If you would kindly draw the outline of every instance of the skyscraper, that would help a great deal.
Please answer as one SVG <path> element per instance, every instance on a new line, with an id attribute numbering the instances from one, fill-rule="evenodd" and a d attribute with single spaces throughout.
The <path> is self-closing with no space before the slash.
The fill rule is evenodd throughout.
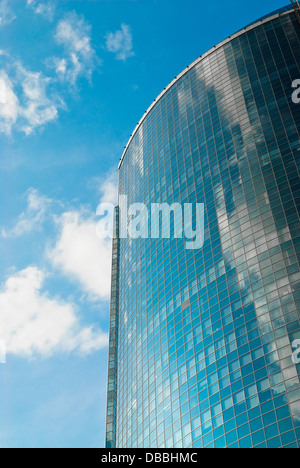
<path id="1" fill-rule="evenodd" d="M 295 11 L 288 6 L 261 19 L 230 37 L 203 55 L 177 77 L 159 96 L 139 123 L 125 150 L 119 166 L 119 194 L 128 196 L 128 205 L 138 202 L 149 206 L 154 203 L 200 203 L 205 205 L 204 245 L 197 249 L 187 249 L 184 239 L 114 238 L 107 423 L 107 447 L 197 448 L 208 447 L 298 447 L 300 443 L 300 368 L 294 347 L 300 337 L 300 231 L 299 214 L 300 192 L 300 104 L 295 91 L 300 75 L 300 29 Z M 115 223 L 118 232 L 120 209 L 116 208 Z"/>

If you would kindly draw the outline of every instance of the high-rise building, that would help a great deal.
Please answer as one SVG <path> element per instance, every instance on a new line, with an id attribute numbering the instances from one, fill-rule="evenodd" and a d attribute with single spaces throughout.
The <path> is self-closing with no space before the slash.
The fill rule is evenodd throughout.
<path id="1" fill-rule="evenodd" d="M 299 221 L 300 179 L 300 92 L 296 92 L 300 81 L 300 29 L 296 12 L 289 6 L 257 21 L 227 39 L 202 56 L 180 74 L 159 96 L 141 120 L 127 146 L 119 166 L 119 194 L 128 196 L 128 205 L 138 202 L 149 206 L 154 203 L 205 204 L 204 244 L 198 249 L 187 249 L 185 239 L 119 238 L 114 239 L 107 422 L 107 447 L 160 448 L 243 447 L 300 447 L 300 361 L 294 347 L 300 338 L 300 225 Z M 115 223 L 118 231 L 120 211 L 117 207 Z"/>

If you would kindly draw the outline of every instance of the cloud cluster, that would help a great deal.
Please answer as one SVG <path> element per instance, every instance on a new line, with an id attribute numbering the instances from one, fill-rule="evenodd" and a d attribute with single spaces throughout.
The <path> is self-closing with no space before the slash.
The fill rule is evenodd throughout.
<path id="1" fill-rule="evenodd" d="M 133 47 L 133 43 L 131 30 L 129 26 L 125 24 L 121 24 L 121 29 L 113 33 L 109 33 L 106 37 L 106 47 L 108 51 L 115 53 L 117 61 L 118 60 L 126 61 L 130 57 L 134 56 Z"/>
<path id="2" fill-rule="evenodd" d="M 54 41 L 64 49 L 62 55 L 49 58 L 45 61 L 52 70 L 51 77 L 46 76 L 41 72 L 34 72 L 24 67 L 21 63 L 9 58 L 9 65 L 0 67 L 0 132 L 11 136 L 13 128 L 29 135 L 36 129 L 43 127 L 48 123 L 57 119 L 59 108 L 66 108 L 63 99 L 59 97 L 57 93 L 50 93 L 49 89 L 54 87 L 58 81 L 68 84 L 75 88 L 79 79 L 83 77 L 91 80 L 93 72 L 101 62 L 97 56 L 96 52 L 92 45 L 91 27 L 84 18 L 73 11 L 67 15 L 57 23 Z M 129 57 L 134 56 L 131 30 L 128 25 L 122 24 L 121 29 L 106 36 L 106 49 L 115 54 L 117 60 L 126 61 Z M 36 13 L 44 16 L 51 21 L 54 15 L 54 4 L 48 1 L 27 0 L 27 6 L 33 9 Z M 7 0 L 0 0 L 0 27 L 8 24 L 14 20 L 15 16 Z M 0 58 L 8 57 L 6 51 L 0 50 Z"/>
<path id="3" fill-rule="evenodd" d="M 10 135 L 13 126 L 16 122 L 18 117 L 19 107 L 19 100 L 14 92 L 12 83 L 5 71 L 1 70 L 0 71 L 0 132 Z"/>
<path id="4" fill-rule="evenodd" d="M 56 220 L 56 237 L 39 266 L 29 266 L 11 275 L 0 288 L 0 339 L 6 343 L 8 353 L 23 356 L 50 356 L 56 352 L 67 352 L 76 351 L 87 354 L 107 346 L 108 337 L 101 329 L 83 325 L 79 320 L 76 306 L 60 297 L 52 297 L 44 288 L 44 282 L 49 273 L 59 272 L 69 281 L 74 283 L 86 296 L 87 301 L 107 301 L 110 293 L 111 271 L 111 241 L 98 238 L 96 233 L 97 219 L 89 211 L 60 209 L 60 214 L 55 218 L 54 201 L 42 195 L 35 189 L 29 189 L 27 193 L 27 206 L 10 229 L 2 230 L 2 239 L 16 238 L 42 228 L 46 220 Z M 93 71 L 100 62 L 92 43 L 91 28 L 84 18 L 74 12 L 66 15 L 57 23 L 53 39 L 60 50 L 50 62 L 52 69 L 45 72 L 33 70 L 8 55 L 7 51 L 0 50 L 0 132 L 10 136 L 15 129 L 29 135 L 36 130 L 57 119 L 59 110 L 66 106 L 58 94 L 66 92 L 65 83 L 76 89 L 79 78 L 91 79 Z M 117 60 L 125 61 L 134 54 L 130 26 L 122 24 L 120 30 L 106 36 L 106 49 L 115 54 Z M 105 180 L 101 180 L 101 202 L 117 203 L 117 179 L 115 175 L 109 175 Z M 27 0 L 27 6 L 35 12 L 51 21 L 54 16 L 54 4 L 48 1 Z M 9 0 L 0 0 L 0 27 L 7 25 L 15 19 Z"/>
<path id="5" fill-rule="evenodd" d="M 1 103 L 0 110 L 0 132 L 10 135 L 14 127 L 28 135 L 32 133 L 36 128 L 41 127 L 57 118 L 58 114 L 58 108 L 63 106 L 63 102 L 54 95 L 50 96 L 48 90 L 50 79 L 41 73 L 33 72 L 24 68 L 20 63 L 11 61 L 9 71 L 4 69 L 0 70 L 0 99 Z"/>
<path id="6" fill-rule="evenodd" d="M 24 132 L 28 136 L 35 130 L 57 119 L 59 109 L 65 108 L 64 102 L 53 89 L 57 77 L 49 77 L 40 72 L 35 72 L 25 68 L 22 64 L 9 57 L 9 64 L 0 66 L 0 132 L 11 135 L 13 129 Z M 91 45 L 91 29 L 84 19 L 73 12 L 58 23 L 55 37 L 56 43 L 64 47 L 65 57 L 61 58 L 54 58 L 50 61 L 54 66 L 56 73 L 61 80 L 75 86 L 80 77 L 90 78 L 98 60 L 95 52 Z M 35 8 L 36 13 L 41 13 L 46 5 L 35 0 L 28 0 L 28 5 Z M 4 1 L 0 5 L 0 23 L 1 21 L 1 11 L 6 12 L 7 7 Z M 0 55 L 7 59 L 7 55 L 4 51 L 0 51 Z"/>
<path id="7" fill-rule="evenodd" d="M 27 207 L 25 211 L 21 213 L 15 225 L 12 229 L 8 230 L 2 229 L 2 238 L 14 237 L 18 237 L 31 232 L 36 229 L 40 229 L 41 228 L 47 214 L 48 210 L 52 204 L 52 200 L 42 195 L 35 189 L 32 188 L 27 191 Z"/>
<path id="8" fill-rule="evenodd" d="M 53 2 L 51 3 L 50 1 L 48 2 L 36 0 L 27 0 L 27 5 L 33 8 L 34 12 L 44 17 L 50 21 L 52 21 L 53 20 L 55 7 Z"/>
<path id="9" fill-rule="evenodd" d="M 116 206 L 118 202 L 118 171 L 114 171 L 108 174 L 107 174 L 105 178 L 100 178 L 99 183 L 100 201 L 102 203 L 110 203 L 115 205 Z"/>
<path id="10" fill-rule="evenodd" d="M 109 298 L 110 291 L 111 271 L 111 241 L 98 238 L 96 232 L 97 224 L 94 218 L 78 211 L 64 213 L 57 219 L 57 223 L 59 231 L 58 239 L 54 247 L 48 251 L 48 257 L 53 266 L 61 271 L 67 276 L 76 281 L 84 291 L 88 293 L 90 299 L 95 300 L 104 300 Z"/>
<path id="11" fill-rule="evenodd" d="M 76 314 L 76 310 L 74 305 L 66 303 L 59 298 L 50 298 L 41 290 L 45 279 L 45 272 L 35 267 L 28 267 L 27 269 L 17 272 L 8 279 L 0 293 L 0 338 L 6 345 L 7 353 L 28 357 L 39 355 L 47 357 L 56 352 L 70 352 L 76 350 L 81 353 L 87 354 L 107 346 L 107 335 L 100 330 L 95 330 L 91 327 L 82 327 Z"/>
<path id="12" fill-rule="evenodd" d="M 8 0 L 1 0 L 0 3 L 0 27 L 6 26 L 7 25 L 11 23 L 16 18 L 9 4 Z"/>
<path id="13" fill-rule="evenodd" d="M 27 70 L 23 67 L 19 65 L 17 71 L 18 80 L 22 87 L 23 91 L 22 99 L 23 103 L 19 110 L 20 117 L 25 121 L 21 128 L 26 134 L 30 134 L 36 128 L 44 125 L 56 119 L 58 115 L 58 109 L 57 98 L 50 98 L 47 94 L 47 90 L 50 80 L 41 73 L 35 73 Z M 59 104 L 63 104 L 61 100 Z"/>
<path id="14" fill-rule="evenodd" d="M 107 346 L 107 335 L 100 329 L 80 324 L 75 305 L 56 297 L 52 297 L 42 288 L 45 278 L 59 272 L 69 282 L 76 284 L 78 290 L 83 292 L 87 301 L 93 302 L 98 301 L 103 302 L 109 299 L 111 283 L 111 241 L 97 238 L 97 218 L 87 209 L 64 211 L 64 205 L 41 194 L 35 189 L 31 188 L 26 194 L 27 200 L 27 207 L 19 216 L 14 227 L 1 233 L 3 238 L 19 237 L 36 229 L 40 229 L 45 221 L 52 221 L 56 229 L 52 245 L 45 250 L 45 255 L 41 262 L 42 266 L 38 267 L 31 266 L 12 274 L 0 288 L 0 342 L 6 342 L 7 352 L 25 357 L 38 355 L 48 357 L 59 351 L 64 352 L 77 351 L 86 355 Z M 117 174 L 110 172 L 105 179 L 103 178 L 98 186 L 102 201 L 116 203 Z M 60 214 L 55 214 L 59 208 Z"/>
<path id="15" fill-rule="evenodd" d="M 95 51 L 92 46 L 91 41 L 91 26 L 80 16 L 79 16 L 74 12 L 69 14 L 62 20 L 58 23 L 55 37 L 56 43 L 63 46 L 66 57 L 60 58 L 54 58 L 53 61 L 56 71 L 60 79 L 68 82 L 73 85 L 75 85 L 79 77 L 83 76 L 90 79 L 93 72 L 98 61 Z"/>

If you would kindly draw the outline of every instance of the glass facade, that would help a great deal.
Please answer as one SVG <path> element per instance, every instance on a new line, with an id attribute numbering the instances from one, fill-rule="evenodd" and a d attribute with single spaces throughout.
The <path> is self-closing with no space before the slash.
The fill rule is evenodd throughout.
<path id="1" fill-rule="evenodd" d="M 114 275 L 112 299 L 112 325 L 109 368 L 110 377 L 107 416 L 107 447 L 127 448 L 278 447 L 300 447 L 300 366 L 292 361 L 292 343 L 300 337 L 300 231 L 299 214 L 300 192 L 299 174 L 300 168 L 300 105 L 292 102 L 292 82 L 300 77 L 300 29 L 293 11 L 282 11 L 243 30 L 200 58 L 162 94 L 137 128 L 126 150 L 119 169 L 119 195 L 128 195 L 128 203 L 205 203 L 205 243 L 200 250 L 186 250 L 184 239 L 120 239 L 114 243 Z"/>

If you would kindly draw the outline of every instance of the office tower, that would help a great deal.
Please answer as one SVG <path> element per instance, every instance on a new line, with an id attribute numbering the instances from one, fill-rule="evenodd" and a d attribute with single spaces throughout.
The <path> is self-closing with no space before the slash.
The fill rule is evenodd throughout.
<path id="1" fill-rule="evenodd" d="M 107 425 L 107 447 L 197 448 L 206 447 L 298 447 L 300 440 L 300 367 L 293 346 L 300 337 L 300 233 L 299 214 L 300 192 L 299 174 L 300 166 L 300 109 L 295 80 L 300 80 L 300 28 L 294 10 L 289 6 L 266 16 L 230 37 L 202 56 L 180 74 L 158 97 L 139 123 L 125 150 L 119 166 L 119 194 L 128 196 L 128 205 L 138 202 L 149 206 L 154 203 L 205 204 L 205 234 L 203 247 L 187 250 L 185 239 L 119 238 L 114 239 Z M 116 211 L 116 228 L 120 229 L 120 206 Z"/>

